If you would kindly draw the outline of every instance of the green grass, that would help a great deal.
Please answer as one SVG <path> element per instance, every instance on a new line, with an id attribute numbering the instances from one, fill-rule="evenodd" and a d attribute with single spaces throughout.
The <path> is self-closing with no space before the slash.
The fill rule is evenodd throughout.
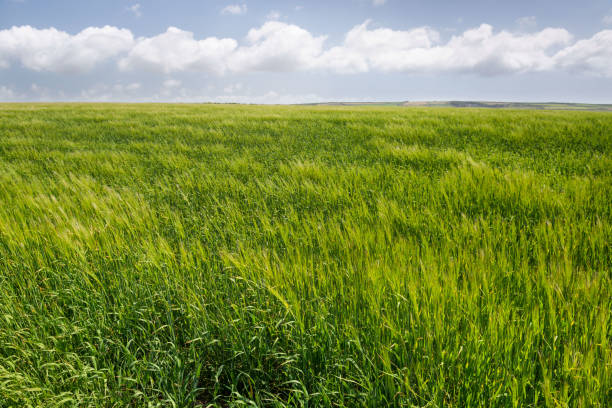
<path id="1" fill-rule="evenodd" d="M 612 115 L 606 113 L 498 110 L 353 107 L 257 107 L 253 106 L 0 104 L 0 407 L 300 406 L 555 407 L 607 407 L 612 401 Z"/>
<path id="2" fill-rule="evenodd" d="M 413 102 L 407 101 L 405 102 L 334 102 L 306 104 L 305 106 L 350 106 L 354 107 L 363 106 L 375 107 L 390 106 L 425 107 L 473 108 L 500 108 L 507 109 L 550 110 L 588 111 L 607 112 L 612 111 L 612 104 L 595 104 L 565 103 L 551 102 L 547 103 L 529 102 L 497 102 L 475 101 L 431 101 Z"/>

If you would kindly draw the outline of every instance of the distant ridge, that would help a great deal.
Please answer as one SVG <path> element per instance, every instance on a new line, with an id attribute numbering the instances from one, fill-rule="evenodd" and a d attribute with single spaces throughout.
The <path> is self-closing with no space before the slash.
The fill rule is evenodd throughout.
<path id="1" fill-rule="evenodd" d="M 599 111 L 612 111 L 612 104 L 594 104 L 572 103 L 542 102 L 544 103 L 512 102 L 464 101 L 406 101 L 402 102 L 334 102 L 316 103 L 304 104 L 314 106 L 394 106 L 417 107 L 444 107 L 467 108 L 516 109 L 553 110 Z"/>

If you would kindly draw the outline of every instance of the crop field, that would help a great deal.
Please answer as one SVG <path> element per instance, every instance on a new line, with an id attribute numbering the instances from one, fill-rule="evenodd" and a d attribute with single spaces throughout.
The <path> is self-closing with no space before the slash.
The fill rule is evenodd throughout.
<path id="1" fill-rule="evenodd" d="M 332 407 L 610 407 L 612 399 L 612 113 L 588 112 L 383 107 L 67 104 L 0 104 L 0 407 Z"/>

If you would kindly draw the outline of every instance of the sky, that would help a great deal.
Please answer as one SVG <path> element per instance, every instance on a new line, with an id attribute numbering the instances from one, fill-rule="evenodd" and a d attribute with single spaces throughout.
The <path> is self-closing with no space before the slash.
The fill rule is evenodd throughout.
<path id="1" fill-rule="evenodd" d="M 451 100 L 612 103 L 612 0 L 281 0 L 0 0 L 0 101 L 236 102 L 243 103 L 306 103 L 332 101 L 420 101 Z"/>

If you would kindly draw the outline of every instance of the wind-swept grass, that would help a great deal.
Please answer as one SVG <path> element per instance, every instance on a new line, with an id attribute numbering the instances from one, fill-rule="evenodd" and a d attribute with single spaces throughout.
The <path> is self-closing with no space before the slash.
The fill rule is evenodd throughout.
<path id="1" fill-rule="evenodd" d="M 5 105 L 0 105 L 0 407 L 247 406 L 372 406 L 608 407 L 612 401 L 612 115 L 603 113 L 340 107 L 266 107 L 174 105 Z"/>

